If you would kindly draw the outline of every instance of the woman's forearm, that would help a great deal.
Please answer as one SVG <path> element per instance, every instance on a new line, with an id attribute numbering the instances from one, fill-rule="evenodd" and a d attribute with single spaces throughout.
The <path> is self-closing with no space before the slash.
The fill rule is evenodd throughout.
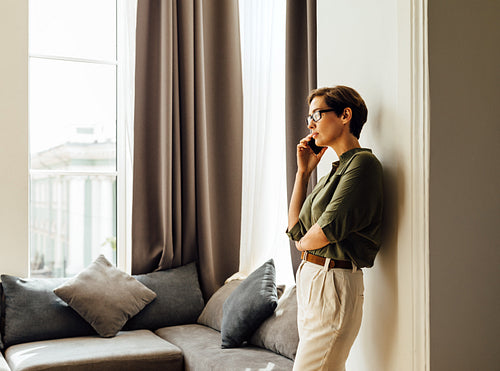
<path id="1" fill-rule="evenodd" d="M 296 248 L 301 251 L 314 250 L 324 247 L 330 243 L 322 229 L 318 224 L 314 224 L 302 238 L 301 240 L 296 242 Z"/>
<path id="2" fill-rule="evenodd" d="M 288 218 L 288 230 L 291 230 L 299 220 L 299 214 L 306 197 L 308 181 L 309 183 L 310 173 L 301 172 L 297 172 L 296 174 L 294 186 L 292 193 L 289 209 Z"/>

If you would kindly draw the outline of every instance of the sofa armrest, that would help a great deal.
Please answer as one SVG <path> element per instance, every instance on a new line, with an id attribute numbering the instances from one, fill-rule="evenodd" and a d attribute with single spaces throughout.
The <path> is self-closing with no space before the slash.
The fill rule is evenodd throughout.
<path id="1" fill-rule="evenodd" d="M 11 370 L 6 361 L 2 353 L 0 353 L 0 371 L 11 371 Z"/>

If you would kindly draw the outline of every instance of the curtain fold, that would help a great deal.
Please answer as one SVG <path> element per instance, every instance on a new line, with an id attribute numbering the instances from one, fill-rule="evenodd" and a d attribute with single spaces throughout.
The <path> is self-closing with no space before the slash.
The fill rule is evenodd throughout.
<path id="1" fill-rule="evenodd" d="M 238 270 L 240 237 L 243 117 L 242 81 L 238 15 L 238 2 L 231 0 L 204 1 L 200 0 L 140 0 L 138 4 L 134 146 L 134 181 L 132 223 L 132 273 L 137 274 L 179 266 L 197 260 L 199 265 L 200 279 L 204 295 L 207 299 L 229 276 Z"/>
<path id="2" fill-rule="evenodd" d="M 308 93 L 317 86 L 316 19 L 316 0 L 287 0 L 286 17 L 286 87 L 285 96 L 286 118 L 286 151 L 287 173 L 287 195 L 289 204 L 294 183 L 297 166 L 296 157 L 296 146 L 300 139 L 307 135 L 309 131 L 306 126 L 304 118 L 308 112 L 308 107 L 306 100 Z M 294 275 L 300 263 L 300 255 L 295 247 L 294 243 L 290 242 L 290 249 Z M 316 170 L 312 175 L 309 190 L 316 183 Z"/>

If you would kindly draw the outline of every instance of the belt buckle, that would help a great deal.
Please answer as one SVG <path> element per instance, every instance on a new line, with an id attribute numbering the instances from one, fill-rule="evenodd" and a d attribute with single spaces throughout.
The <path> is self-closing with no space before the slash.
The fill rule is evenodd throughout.
<path id="1" fill-rule="evenodd" d="M 331 259 L 330 262 L 330 268 L 332 269 L 334 268 L 336 264 L 334 259 Z"/>
<path id="2" fill-rule="evenodd" d="M 308 251 L 303 251 L 302 256 L 302 260 L 307 261 Z"/>

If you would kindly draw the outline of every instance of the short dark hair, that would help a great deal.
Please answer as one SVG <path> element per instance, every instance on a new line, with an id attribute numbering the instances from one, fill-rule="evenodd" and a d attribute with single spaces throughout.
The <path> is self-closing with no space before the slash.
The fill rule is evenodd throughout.
<path id="1" fill-rule="evenodd" d="M 352 116 L 350 124 L 350 131 L 355 137 L 359 139 L 361 130 L 367 119 L 368 110 L 364 101 L 357 91 L 349 87 L 340 85 L 333 87 L 326 87 L 312 90 L 307 99 L 307 103 L 310 105 L 312 101 L 315 97 L 324 97 L 325 102 L 330 109 L 331 107 L 338 116 L 342 115 L 346 107 L 352 108 Z"/>

